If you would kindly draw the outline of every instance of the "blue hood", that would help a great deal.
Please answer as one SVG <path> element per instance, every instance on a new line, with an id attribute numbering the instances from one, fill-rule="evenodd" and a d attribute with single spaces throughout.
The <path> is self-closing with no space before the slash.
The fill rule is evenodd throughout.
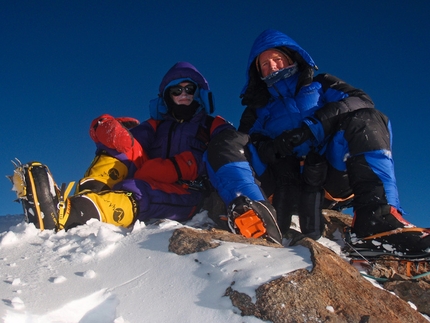
<path id="1" fill-rule="evenodd" d="M 267 29 L 260 34 L 256 39 L 251 49 L 248 61 L 246 73 L 246 84 L 242 90 L 241 94 L 243 94 L 248 86 L 249 80 L 249 70 L 255 59 L 263 52 L 271 48 L 280 47 L 286 47 L 299 53 L 304 60 L 313 68 L 316 68 L 316 64 L 308 53 L 291 38 L 285 34 L 279 31 L 272 29 Z"/>

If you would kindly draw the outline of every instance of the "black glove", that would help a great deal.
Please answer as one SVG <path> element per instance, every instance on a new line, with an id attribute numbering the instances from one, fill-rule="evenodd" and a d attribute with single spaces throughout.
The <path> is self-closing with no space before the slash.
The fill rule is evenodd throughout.
<path id="1" fill-rule="evenodd" d="M 267 140 L 265 141 L 261 141 L 257 143 L 256 144 L 257 149 L 260 159 L 263 163 L 270 164 L 277 162 L 277 160 L 280 156 L 277 153 L 274 140 Z"/>
<path id="2" fill-rule="evenodd" d="M 306 141 L 311 138 L 312 134 L 311 130 L 307 126 L 303 126 L 300 128 L 296 128 L 291 130 L 285 131 L 275 138 L 274 141 L 277 153 L 282 157 L 283 156 L 294 155 L 293 148 L 299 146 Z"/>

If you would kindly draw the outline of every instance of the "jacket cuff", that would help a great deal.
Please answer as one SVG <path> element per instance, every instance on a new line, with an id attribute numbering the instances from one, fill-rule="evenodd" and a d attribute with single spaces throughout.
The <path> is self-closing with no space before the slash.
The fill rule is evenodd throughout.
<path id="1" fill-rule="evenodd" d="M 321 143 L 324 140 L 325 136 L 324 130 L 321 122 L 317 119 L 313 117 L 306 117 L 303 122 L 310 129 L 315 139 L 317 145 Z"/>

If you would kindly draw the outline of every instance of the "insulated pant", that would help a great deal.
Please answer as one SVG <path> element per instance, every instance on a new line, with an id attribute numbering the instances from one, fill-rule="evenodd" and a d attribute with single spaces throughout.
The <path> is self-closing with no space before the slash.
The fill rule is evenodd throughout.
<path id="1" fill-rule="evenodd" d="M 279 185 L 279 178 L 283 177 L 283 171 L 276 167 L 268 167 L 259 161 L 255 150 L 243 148 L 249 146 L 248 136 L 233 131 L 222 133 L 209 144 L 207 158 L 210 180 L 226 204 L 239 195 L 245 195 L 252 199 L 262 199 L 274 192 L 273 201 L 278 213 L 282 231 L 285 232 L 290 214 L 295 212 L 294 198 L 288 199 L 286 195 L 296 195 L 296 190 L 300 190 L 297 210 L 303 231 L 312 236 L 318 236 L 318 232 L 322 232 L 323 224 L 321 211 L 323 207 L 349 206 L 353 205 L 355 210 L 365 205 L 372 204 L 376 208 L 382 205 L 390 205 L 400 210 L 400 208 L 391 152 L 391 128 L 388 118 L 377 109 L 360 109 L 347 114 L 337 123 L 339 127 L 338 131 L 326 138 L 324 146 L 316 149 L 314 156 L 309 155 L 303 167 L 287 166 L 287 172 L 299 173 L 295 175 L 300 178 L 301 184 Z M 330 201 L 323 198 L 330 195 Z"/>
<path id="2" fill-rule="evenodd" d="M 191 189 L 185 185 L 177 183 L 161 183 L 154 180 L 150 180 L 144 181 L 130 177 L 135 172 L 136 168 L 135 163 L 127 159 L 127 156 L 108 149 L 99 149 L 94 160 L 86 172 L 84 177 L 79 182 L 76 194 L 84 194 L 86 200 L 81 199 L 71 202 L 77 210 L 81 204 L 88 212 L 87 201 L 89 198 L 95 206 L 99 206 L 100 202 L 98 195 L 102 195 L 109 196 L 105 193 L 113 190 L 117 194 L 131 195 L 136 204 L 136 208 L 133 218 L 134 220 L 138 219 L 144 221 L 155 218 L 165 218 L 180 221 L 184 221 L 190 218 L 197 212 L 198 212 L 206 193 L 203 191 Z M 103 221 L 103 217 L 93 208 L 93 215 L 89 218 L 98 218 Z M 84 223 L 89 219 L 81 219 Z M 88 194 L 89 191 L 95 194 Z M 127 201 L 126 198 L 121 201 Z"/>
<path id="3" fill-rule="evenodd" d="M 249 160 L 252 159 L 251 154 L 248 150 L 249 136 L 231 129 L 226 129 L 213 138 L 209 144 L 205 157 L 209 178 L 212 184 L 226 205 L 233 201 L 239 195 L 245 196 L 252 200 L 258 201 L 265 200 L 266 197 L 261 188 L 253 168 L 251 166 Z"/>

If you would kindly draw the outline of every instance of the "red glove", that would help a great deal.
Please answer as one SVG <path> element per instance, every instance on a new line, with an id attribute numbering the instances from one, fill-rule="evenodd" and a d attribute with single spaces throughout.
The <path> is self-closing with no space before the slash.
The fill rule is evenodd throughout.
<path id="1" fill-rule="evenodd" d="M 105 114 L 97 118 L 92 121 L 89 132 L 92 139 L 97 143 L 99 142 L 109 148 L 117 150 L 118 152 L 125 153 L 130 150 L 133 146 L 134 138 L 125 126 L 120 122 L 116 119 L 110 115 Z M 119 118 L 120 121 L 122 118 Z"/>
<path id="2" fill-rule="evenodd" d="M 197 165 L 194 157 L 190 151 L 186 151 L 174 156 L 173 158 L 169 159 L 156 158 L 146 161 L 141 168 L 137 170 L 134 176 L 135 178 L 145 180 L 153 180 L 164 183 L 176 183 L 179 179 L 191 181 L 197 179 Z"/>

